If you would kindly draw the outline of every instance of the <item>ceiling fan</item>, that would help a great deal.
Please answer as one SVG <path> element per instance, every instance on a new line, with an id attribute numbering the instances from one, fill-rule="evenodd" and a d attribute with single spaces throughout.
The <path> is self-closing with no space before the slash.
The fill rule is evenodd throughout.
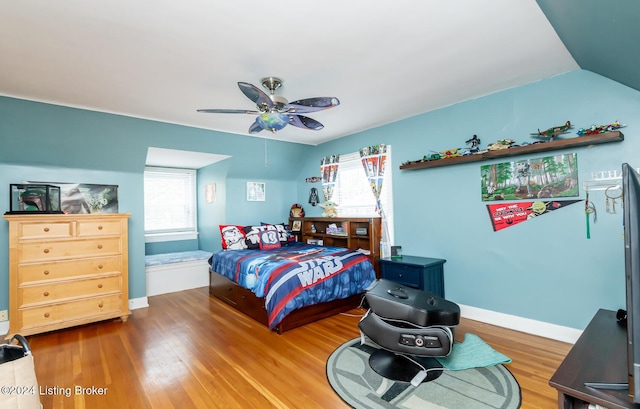
<path id="1" fill-rule="evenodd" d="M 315 112 L 338 106 L 340 103 L 337 97 L 317 97 L 297 100 L 290 103 L 284 98 L 275 94 L 276 90 L 282 86 L 282 80 L 275 77 L 266 77 L 261 80 L 262 86 L 269 91 L 269 95 L 250 83 L 238 82 L 239 89 L 251 100 L 256 104 L 257 110 L 227 109 L 198 109 L 197 112 L 210 113 L 240 113 L 257 115 L 255 122 L 249 127 L 249 133 L 258 133 L 265 129 L 275 133 L 290 124 L 303 129 L 320 130 L 324 127 L 320 122 L 301 114 Z"/>

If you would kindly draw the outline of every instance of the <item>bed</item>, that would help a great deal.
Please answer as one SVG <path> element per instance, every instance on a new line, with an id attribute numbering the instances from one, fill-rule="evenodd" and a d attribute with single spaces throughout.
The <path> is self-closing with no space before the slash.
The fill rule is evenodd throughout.
<path id="1" fill-rule="evenodd" d="M 210 294 L 220 299 L 240 311 L 281 334 L 285 331 L 356 307 L 361 304 L 362 296 L 366 289 L 376 278 L 376 273 L 369 256 L 363 252 L 340 247 L 310 245 L 296 242 L 280 248 L 258 250 L 252 249 L 222 250 L 214 254 L 210 260 Z"/>

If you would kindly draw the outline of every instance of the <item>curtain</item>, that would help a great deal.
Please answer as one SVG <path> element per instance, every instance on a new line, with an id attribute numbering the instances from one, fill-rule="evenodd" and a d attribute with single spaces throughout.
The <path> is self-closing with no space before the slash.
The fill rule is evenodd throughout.
<path id="1" fill-rule="evenodd" d="M 382 228 L 381 237 L 381 257 L 390 257 L 390 238 L 388 221 L 380 198 L 384 180 L 387 155 L 388 150 L 390 154 L 390 147 L 384 144 L 365 147 L 360 149 L 360 153 L 361 161 L 371 189 L 376 201 L 376 212 L 380 215 Z"/>
<path id="2" fill-rule="evenodd" d="M 324 157 L 321 161 L 321 167 L 320 167 L 322 178 L 322 189 L 324 198 L 324 202 L 330 201 L 333 195 L 336 179 L 338 171 L 339 161 L 340 155 L 336 154 L 330 156 Z"/>

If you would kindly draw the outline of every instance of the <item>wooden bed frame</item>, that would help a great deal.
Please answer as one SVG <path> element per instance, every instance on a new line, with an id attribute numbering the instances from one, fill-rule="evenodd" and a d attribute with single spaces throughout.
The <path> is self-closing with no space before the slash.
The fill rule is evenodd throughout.
<path id="1" fill-rule="evenodd" d="M 353 249 L 364 248 L 371 251 L 370 257 L 377 272 L 377 260 L 379 256 L 380 232 L 380 218 L 295 218 L 301 221 L 301 241 L 306 242 L 308 238 L 320 238 L 325 240 L 325 244 Z M 268 317 L 263 298 L 259 298 L 251 291 L 209 268 L 210 279 L 209 293 L 241 312 L 268 327 Z M 364 293 L 346 298 L 304 307 L 290 312 L 274 329 L 279 334 L 291 329 L 343 312 L 356 308 L 361 304 Z M 349 235 L 336 239 L 333 235 L 324 234 L 325 228 L 330 223 L 341 223 Z M 356 228 L 367 227 L 366 237 L 356 233 Z"/>
<path id="2" fill-rule="evenodd" d="M 210 279 L 209 293 L 241 312 L 268 327 L 268 317 L 263 298 L 258 298 L 253 292 L 237 284 L 220 274 L 209 269 Z M 279 334 L 291 329 L 343 312 L 353 309 L 359 306 L 362 300 L 363 294 L 359 294 L 346 298 L 304 307 L 293 311 L 286 316 L 274 329 Z"/>

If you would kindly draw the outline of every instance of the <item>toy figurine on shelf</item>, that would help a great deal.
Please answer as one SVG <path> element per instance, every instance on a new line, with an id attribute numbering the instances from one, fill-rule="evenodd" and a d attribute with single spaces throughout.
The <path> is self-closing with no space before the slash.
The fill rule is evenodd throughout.
<path id="1" fill-rule="evenodd" d="M 322 213 L 322 217 L 336 217 L 338 216 L 338 212 L 337 210 L 338 204 L 332 201 L 326 201 L 325 203 L 318 205 L 324 209 L 324 212 Z"/>
<path id="2" fill-rule="evenodd" d="M 471 146 L 468 150 L 471 154 L 476 153 L 479 151 L 479 146 L 481 142 L 481 140 L 474 134 L 472 138 L 467 140 L 465 143 L 467 144 L 471 144 Z"/>
<path id="3" fill-rule="evenodd" d="M 598 134 L 609 132 L 612 132 L 618 129 L 627 126 L 623 124 L 621 125 L 617 120 L 613 123 L 608 125 L 597 125 L 599 126 L 593 125 L 588 128 L 581 128 L 578 130 L 577 135 L 582 136 Z"/>
<path id="4" fill-rule="evenodd" d="M 532 136 L 544 139 L 548 141 L 552 141 L 555 137 L 561 134 L 567 133 L 570 128 L 573 128 L 569 120 L 564 125 L 558 126 L 553 127 L 543 131 L 538 130 L 538 133 L 531 133 Z"/>

